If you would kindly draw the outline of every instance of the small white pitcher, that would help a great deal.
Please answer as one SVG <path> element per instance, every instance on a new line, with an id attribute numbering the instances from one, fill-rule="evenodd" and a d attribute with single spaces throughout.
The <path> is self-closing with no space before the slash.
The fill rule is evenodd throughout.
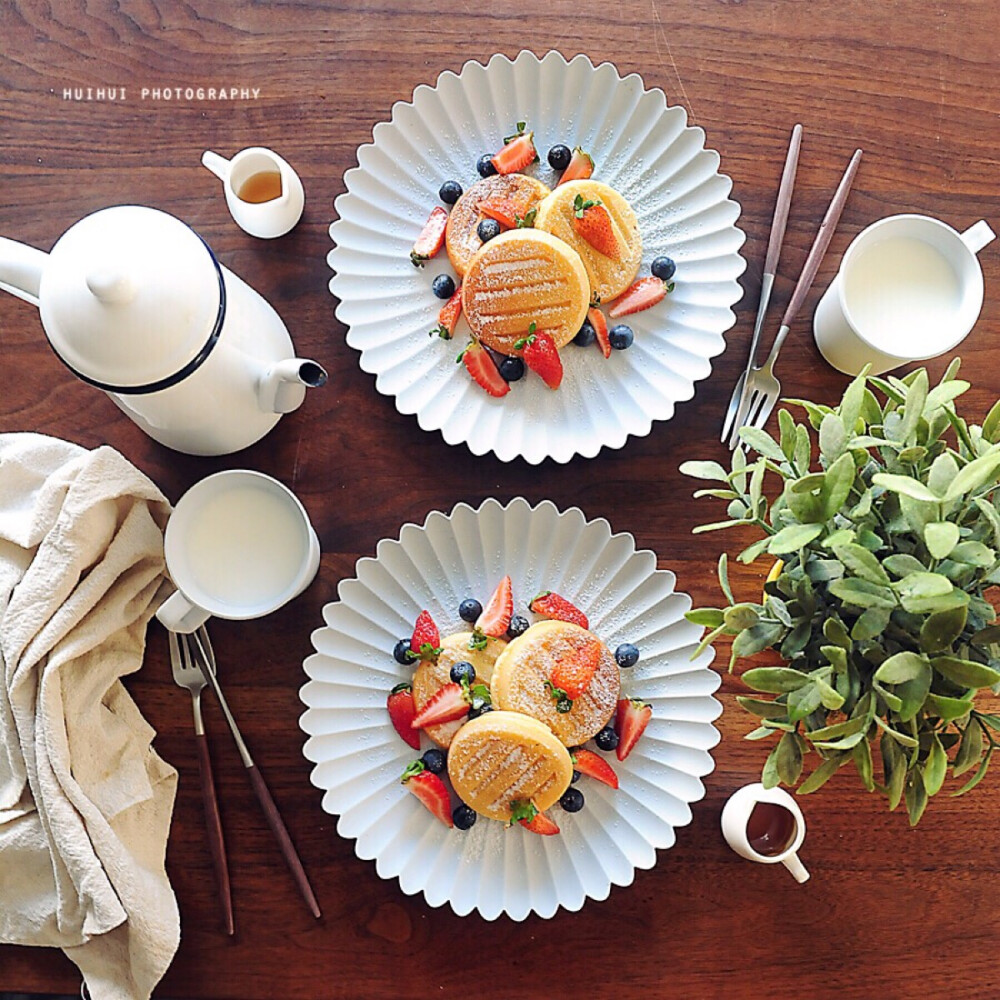
<path id="1" fill-rule="evenodd" d="M 779 788 L 766 789 L 760 782 L 741 787 L 729 799 L 722 810 L 721 823 L 723 835 L 731 848 L 739 855 L 749 860 L 766 864 L 782 863 L 799 883 L 805 883 L 811 876 L 796 854 L 805 839 L 806 825 L 801 810 L 791 795 Z M 794 826 L 787 839 L 787 846 L 775 853 L 763 854 L 754 849 L 748 837 L 748 830 L 755 807 L 763 802 L 787 811 Z"/>
<path id="2" fill-rule="evenodd" d="M 237 225 L 250 235 L 267 239 L 279 237 L 287 233 L 298 223 L 304 209 L 304 190 L 300 178 L 289 164 L 272 150 L 262 147 L 250 147 L 239 151 L 230 161 L 211 151 L 204 151 L 200 162 L 223 182 L 228 209 Z M 274 176 L 274 196 L 262 201 L 256 199 L 248 200 L 248 189 Z"/>

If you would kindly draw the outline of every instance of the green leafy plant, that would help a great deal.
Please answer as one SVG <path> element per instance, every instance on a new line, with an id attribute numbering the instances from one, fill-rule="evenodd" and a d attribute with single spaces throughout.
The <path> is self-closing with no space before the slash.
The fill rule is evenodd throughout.
<path id="1" fill-rule="evenodd" d="M 786 400 L 806 411 L 807 423 L 796 423 L 788 409 L 779 410 L 779 438 L 749 427 L 740 434 L 758 458 L 750 463 L 738 448 L 728 471 L 717 462 L 686 462 L 680 471 L 715 484 L 694 494 L 728 502 L 728 519 L 694 528 L 696 532 L 752 525 L 764 535 L 738 554 L 744 564 L 765 556 L 782 561 L 770 574 L 759 603 L 735 601 L 728 577 L 726 554 L 719 560 L 719 579 L 728 606 L 689 612 L 688 619 L 708 628 L 699 650 L 721 635 L 733 636 L 730 670 L 738 659 L 776 649 L 785 665 L 752 667 L 741 678 L 753 691 L 774 697 L 738 697 L 738 702 L 761 722 L 747 739 L 778 738 L 763 767 L 764 786 L 797 785 L 801 795 L 819 789 L 840 767 L 852 761 L 866 789 L 884 793 L 892 810 L 904 799 L 912 826 L 920 820 L 930 798 L 942 789 L 949 770 L 956 777 L 976 770 L 954 796 L 969 791 L 984 778 L 1000 737 L 1000 717 L 976 708 L 977 692 L 988 687 L 1000 692 L 1000 626 L 986 592 L 1000 581 L 1000 401 L 979 427 L 960 418 L 953 403 L 970 385 L 958 377 L 958 358 L 933 389 L 923 368 L 901 379 L 858 376 L 835 408 L 803 400 Z M 782 490 L 772 503 L 764 492 L 776 476 Z M 802 781 L 808 757 L 815 752 L 817 763 Z M 881 758 L 881 783 L 877 780 L 872 751 Z M 813 431 L 818 439 L 818 468 L 813 466 Z M 886 398 L 881 406 L 873 388 Z"/>

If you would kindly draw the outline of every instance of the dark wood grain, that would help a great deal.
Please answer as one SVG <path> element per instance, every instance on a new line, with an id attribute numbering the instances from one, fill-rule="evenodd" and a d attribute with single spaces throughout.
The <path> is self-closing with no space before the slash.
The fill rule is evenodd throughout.
<path id="1" fill-rule="evenodd" d="M 821 794 L 802 801 L 810 830 L 802 854 L 813 880 L 800 887 L 782 870 L 745 863 L 728 851 L 718 831 L 725 797 L 760 772 L 762 744 L 742 741 L 749 722 L 735 703 L 740 680 L 724 675 L 717 766 L 676 845 L 607 900 L 546 920 L 484 922 L 405 896 L 341 839 L 310 781 L 299 728 L 301 665 L 324 604 L 378 540 L 457 502 L 519 496 L 581 506 L 654 550 L 697 604 L 717 601 L 714 562 L 737 538 L 689 534 L 715 511 L 676 470 L 686 457 L 722 458 L 717 431 L 746 352 L 789 129 L 800 120 L 806 131 L 771 313 L 780 316 L 846 160 L 859 145 L 866 153 L 833 243 L 778 363 L 785 392 L 832 403 L 846 382 L 821 361 L 810 335 L 811 313 L 851 239 L 874 219 L 903 210 L 935 215 L 962 230 L 980 218 L 1000 220 L 996 81 L 1000 8 L 990 0 L 811 0 L 649 0 L 468 3 L 464 0 L 349 2 L 15 2 L 0 3 L 0 232 L 47 249 L 73 221 L 103 206 L 132 201 L 167 209 L 202 232 L 223 262 L 277 305 L 301 353 L 323 362 L 332 379 L 258 445 L 228 459 L 187 459 L 152 443 L 99 392 L 71 379 L 46 346 L 35 310 L 11 297 L 0 299 L 0 428 L 56 434 L 90 447 L 109 442 L 147 472 L 173 500 L 208 472 L 244 465 L 278 477 L 298 492 L 316 524 L 324 552 L 319 579 L 303 596 L 262 623 L 213 623 L 213 637 L 227 694 L 313 880 L 325 916 L 317 923 L 301 902 L 218 716 L 209 710 L 209 730 L 230 860 L 237 935 L 221 931 L 201 810 L 187 696 L 170 683 L 164 634 L 151 627 L 146 666 L 129 685 L 181 779 L 167 861 L 182 913 L 184 940 L 159 993 L 166 997 L 223 998 L 585 997 L 610 994 L 689 998 L 991 996 L 995 950 L 1000 814 L 996 775 L 967 797 L 937 799 L 915 832 L 842 771 Z M 747 297 L 725 353 L 674 420 L 596 460 L 536 468 L 473 457 L 400 415 L 359 367 L 326 290 L 327 226 L 356 150 L 396 101 L 463 62 L 525 47 L 608 59 L 686 108 L 718 152 L 744 212 Z M 308 194 L 303 222 L 281 241 L 254 241 L 230 222 L 217 181 L 198 165 L 205 147 L 228 154 L 256 142 L 274 147 L 300 171 Z M 982 317 L 961 350 L 976 387 L 963 399 L 970 416 L 981 417 L 1000 392 L 1000 259 L 993 245 L 981 254 L 988 295 Z M 74 968 L 57 953 L 0 947 L 0 988 L 75 992 Z M 254 102 L 141 101 L 141 86 L 259 86 Z M 127 102 L 63 101 L 62 88 L 126 85 Z M 759 588 L 764 566 L 739 571 L 735 585 L 747 595 Z"/>

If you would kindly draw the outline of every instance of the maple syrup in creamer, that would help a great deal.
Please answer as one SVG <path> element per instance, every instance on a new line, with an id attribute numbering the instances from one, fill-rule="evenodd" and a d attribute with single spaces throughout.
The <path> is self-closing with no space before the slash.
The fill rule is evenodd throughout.
<path id="1" fill-rule="evenodd" d="M 767 857 L 775 856 L 784 853 L 793 844 L 797 831 L 797 823 L 794 815 L 787 809 L 777 804 L 766 802 L 757 802 L 754 807 L 748 820 L 746 832 L 747 840 L 751 848 L 760 855 Z"/>
<path id="2" fill-rule="evenodd" d="M 277 199 L 282 193 L 282 183 L 280 171 L 260 171 L 249 176 L 239 187 L 237 194 L 242 201 L 255 204 L 262 203 Z"/>

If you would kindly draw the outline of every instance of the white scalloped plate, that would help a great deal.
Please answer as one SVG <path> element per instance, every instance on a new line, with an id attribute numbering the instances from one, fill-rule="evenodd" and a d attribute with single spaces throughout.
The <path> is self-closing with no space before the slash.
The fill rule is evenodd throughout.
<path id="1" fill-rule="evenodd" d="M 314 652 L 303 663 L 309 679 L 299 693 L 307 708 L 299 723 L 308 736 L 304 755 L 314 763 L 312 782 L 324 792 L 322 808 L 338 816 L 337 831 L 353 840 L 358 858 L 374 861 L 381 878 L 397 878 L 405 894 L 423 893 L 431 907 L 448 903 L 459 916 L 476 910 L 489 921 L 503 914 L 520 921 L 532 912 L 550 918 L 560 906 L 577 911 L 587 898 L 606 899 L 612 885 L 630 885 L 636 869 L 652 868 L 660 851 L 674 844 L 676 828 L 691 822 L 690 804 L 704 797 L 703 778 L 715 768 L 710 751 L 720 739 L 713 722 L 722 710 L 713 694 L 721 683 L 708 649 L 694 661 L 689 660 L 703 630 L 683 619 L 691 599 L 674 591 L 675 575 L 657 568 L 654 553 L 637 549 L 631 534 L 613 534 L 606 519 L 588 521 L 578 507 L 561 512 L 548 500 L 533 507 L 519 497 L 504 507 L 490 498 L 477 510 L 459 503 L 449 515 L 432 511 L 424 525 L 404 524 L 398 540 L 381 540 L 376 557 L 359 560 L 356 577 L 340 583 L 337 600 L 323 608 L 325 626 L 312 633 Z M 482 818 L 467 832 L 445 827 L 399 784 L 403 769 L 417 754 L 394 732 L 385 705 L 388 690 L 413 673 L 392 659 L 394 642 L 410 631 L 420 609 L 427 608 L 444 632 L 460 628 L 456 607 L 467 596 L 487 597 L 504 573 L 512 577 L 518 612 L 541 589 L 554 589 L 585 609 L 593 629 L 612 649 L 625 640 L 635 642 L 642 652 L 638 666 L 623 672 L 623 695 L 650 701 L 654 717 L 626 762 L 610 758 L 621 779 L 617 792 L 588 779 L 585 808 L 575 815 L 552 809 L 562 833 L 548 838 Z"/>
<path id="2" fill-rule="evenodd" d="M 492 452 L 503 462 L 519 456 L 534 465 L 549 457 L 563 464 L 576 455 L 593 458 L 602 447 L 621 448 L 629 435 L 648 435 L 654 421 L 671 419 L 676 404 L 694 396 L 694 383 L 710 375 L 710 360 L 725 349 L 723 334 L 736 322 L 732 308 L 742 295 L 737 279 L 746 265 L 739 251 L 746 237 L 735 225 L 741 207 L 730 198 L 731 180 L 718 172 L 719 154 L 705 148 L 705 132 L 689 125 L 682 107 L 668 107 L 661 89 L 646 90 L 638 74 L 621 78 L 612 63 L 595 66 L 582 54 L 568 62 L 554 50 L 541 59 L 524 50 L 513 60 L 496 54 L 486 66 L 468 61 L 460 73 L 442 72 L 435 87 L 417 86 L 411 103 L 395 103 L 390 121 L 375 125 L 372 142 L 358 149 L 358 164 L 345 175 L 346 193 L 336 199 L 328 264 L 335 273 L 328 287 L 340 301 L 335 313 L 349 328 L 347 343 L 361 352 L 361 369 L 375 375 L 378 392 L 393 397 L 400 413 L 415 414 L 422 429 L 440 432 L 448 444 L 465 443 L 476 456 Z M 529 170 L 551 185 L 557 177 L 544 160 L 548 149 L 557 142 L 581 146 L 595 155 L 595 177 L 620 190 L 636 211 L 644 244 L 643 275 L 656 255 L 667 253 L 677 261 L 676 290 L 659 305 L 627 319 L 635 332 L 635 345 L 605 361 L 596 347 L 561 351 L 567 375 L 556 392 L 531 375 L 514 384 L 506 398 L 493 399 L 475 384 L 454 358 L 469 335 L 463 319 L 451 344 L 427 337 L 442 303 L 431 294 L 432 278 L 451 269 L 444 251 L 420 271 L 410 265 L 409 249 L 438 199 L 438 186 L 448 178 L 468 187 L 478 176 L 474 165 L 484 152 L 494 152 L 519 119 L 533 129 L 543 163 Z"/>

